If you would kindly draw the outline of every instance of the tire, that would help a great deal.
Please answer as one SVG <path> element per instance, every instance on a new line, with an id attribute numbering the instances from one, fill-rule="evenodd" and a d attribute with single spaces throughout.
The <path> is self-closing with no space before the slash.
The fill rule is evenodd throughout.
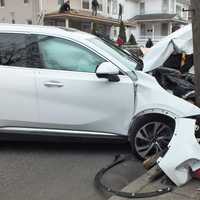
<path id="1" fill-rule="evenodd" d="M 134 122 L 132 126 L 129 131 L 129 138 L 133 154 L 138 158 L 141 160 L 144 160 L 161 151 L 166 149 L 172 137 L 174 131 L 175 125 L 175 123 L 173 119 L 167 116 L 161 115 L 144 115 L 144 116 L 137 118 Z"/>

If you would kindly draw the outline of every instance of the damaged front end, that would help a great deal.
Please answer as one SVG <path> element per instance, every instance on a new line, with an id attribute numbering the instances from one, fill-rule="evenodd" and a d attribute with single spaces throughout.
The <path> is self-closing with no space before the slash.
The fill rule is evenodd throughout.
<path id="1" fill-rule="evenodd" d="M 195 97 L 194 78 L 194 74 L 186 73 L 182 73 L 178 70 L 165 67 L 160 67 L 152 72 L 152 74 L 156 79 L 161 86 L 168 91 L 172 93 L 176 96 L 195 104 Z"/>
<path id="2" fill-rule="evenodd" d="M 157 162 L 162 171 L 170 178 L 170 180 L 178 186 L 181 186 L 187 183 L 192 177 L 192 173 L 196 173 L 198 174 L 200 167 L 200 146 L 198 138 L 198 133 L 199 127 L 196 122 L 196 119 L 186 118 L 177 118 L 176 121 L 176 126 L 175 131 L 171 140 L 168 146 L 168 149 L 164 155 L 157 160 Z"/>

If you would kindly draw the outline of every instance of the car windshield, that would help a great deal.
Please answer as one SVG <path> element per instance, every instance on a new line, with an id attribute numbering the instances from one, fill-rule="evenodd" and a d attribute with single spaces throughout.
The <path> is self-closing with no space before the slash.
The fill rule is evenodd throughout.
<path id="1" fill-rule="evenodd" d="M 99 38 L 93 38 L 88 40 L 91 42 L 99 48 L 102 49 L 111 55 L 125 66 L 131 70 L 132 71 L 136 69 L 137 65 L 137 63 L 132 59 L 131 58 L 129 54 L 124 52 L 124 51 L 119 49 L 119 48 L 114 45 L 107 42 Z"/>

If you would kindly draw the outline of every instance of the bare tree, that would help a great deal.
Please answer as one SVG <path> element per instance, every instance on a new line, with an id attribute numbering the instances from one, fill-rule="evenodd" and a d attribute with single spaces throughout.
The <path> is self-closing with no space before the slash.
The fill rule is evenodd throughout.
<path id="1" fill-rule="evenodd" d="M 195 80 L 196 98 L 196 103 L 200 108 L 200 42 L 199 44 L 200 38 L 200 4 L 199 0 L 191 0 L 191 3 L 192 9 L 188 11 L 191 12 L 192 12 L 192 17 L 193 33 L 193 37 L 194 53 L 194 57 L 195 75 Z"/>

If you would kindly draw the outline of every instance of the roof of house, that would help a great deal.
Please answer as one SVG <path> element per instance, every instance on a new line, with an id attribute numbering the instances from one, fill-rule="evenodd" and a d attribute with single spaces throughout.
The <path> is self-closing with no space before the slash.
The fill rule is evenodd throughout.
<path id="1" fill-rule="evenodd" d="M 109 17 L 104 16 L 99 14 L 99 12 L 97 16 L 93 16 L 92 13 L 93 12 L 81 10 L 73 10 L 63 13 L 53 12 L 55 13 L 49 13 L 45 15 L 45 18 L 48 19 L 62 18 L 64 19 L 69 18 L 73 19 L 86 20 L 94 22 L 104 23 L 106 24 L 119 25 L 119 21 L 116 19 Z M 129 21 L 125 22 L 125 25 L 130 26 L 134 25 L 133 24 L 133 22 L 127 22 Z"/>
<path id="2" fill-rule="evenodd" d="M 175 14 L 161 13 L 154 13 L 156 14 L 151 14 L 137 15 L 134 17 L 130 19 L 135 20 L 147 20 L 162 19 L 170 19 L 175 17 L 177 15 Z"/>
<path id="3" fill-rule="evenodd" d="M 186 22 L 183 19 L 177 18 L 177 14 L 161 13 L 152 13 L 154 14 L 149 14 L 137 15 L 134 17 L 128 20 L 130 21 L 128 22 L 145 21 L 143 22 L 148 21 L 164 21 L 166 20 L 184 22 L 182 23 Z"/>

